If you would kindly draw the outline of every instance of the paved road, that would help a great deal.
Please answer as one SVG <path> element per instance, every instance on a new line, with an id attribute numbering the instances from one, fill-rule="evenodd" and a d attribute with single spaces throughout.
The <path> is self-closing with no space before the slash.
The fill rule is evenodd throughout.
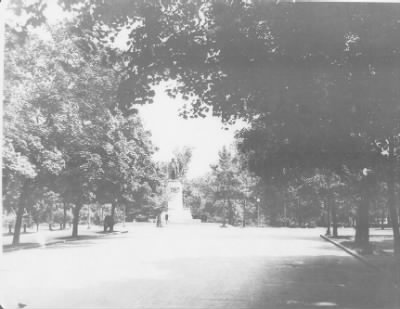
<path id="1" fill-rule="evenodd" d="M 191 226 L 170 226 L 159 229 L 151 225 L 130 225 L 129 233 L 105 238 L 80 241 L 41 249 L 23 250 L 4 254 L 1 276 L 5 284 L 3 308 L 17 308 L 17 303 L 26 304 L 28 308 L 235 308 L 400 308 L 400 302 L 394 299 L 395 291 L 382 275 L 378 274 L 318 237 L 320 230 L 316 229 L 229 228 L 223 229 L 211 224 Z"/>

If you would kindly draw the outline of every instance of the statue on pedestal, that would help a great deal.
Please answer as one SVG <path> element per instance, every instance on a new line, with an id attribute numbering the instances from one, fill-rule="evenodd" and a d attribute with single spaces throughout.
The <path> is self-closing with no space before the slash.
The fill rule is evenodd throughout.
<path id="1" fill-rule="evenodd" d="M 179 175 L 179 171 L 178 166 L 174 158 L 173 158 L 169 164 L 168 167 L 168 178 L 172 180 L 174 180 L 178 179 Z"/>
<path id="2" fill-rule="evenodd" d="M 183 205 L 183 185 L 181 181 L 184 176 L 184 169 L 179 159 L 173 158 L 170 162 L 167 167 L 168 180 L 166 186 L 166 191 L 168 203 L 167 209 L 167 213 L 165 215 L 165 222 L 178 223 L 189 223 L 193 221 L 191 214 L 190 209 L 185 209 Z"/>

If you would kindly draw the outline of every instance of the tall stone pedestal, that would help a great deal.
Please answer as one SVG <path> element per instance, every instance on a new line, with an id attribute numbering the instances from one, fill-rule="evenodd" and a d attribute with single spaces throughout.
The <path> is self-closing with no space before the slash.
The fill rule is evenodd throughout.
<path id="1" fill-rule="evenodd" d="M 192 219 L 191 213 L 190 209 L 184 208 L 183 203 L 183 188 L 182 183 L 178 180 L 169 180 L 167 184 L 168 208 L 167 212 L 168 216 L 168 223 L 193 223 L 195 220 Z"/>

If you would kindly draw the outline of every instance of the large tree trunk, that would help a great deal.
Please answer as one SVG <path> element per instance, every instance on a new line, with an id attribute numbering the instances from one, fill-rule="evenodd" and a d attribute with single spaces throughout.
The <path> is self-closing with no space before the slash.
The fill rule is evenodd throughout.
<path id="1" fill-rule="evenodd" d="M 269 224 L 272 226 L 279 226 L 279 222 L 278 217 L 279 219 L 279 213 L 280 197 L 278 192 L 274 192 L 276 193 L 273 195 L 272 203 L 270 203 L 268 208 Z"/>
<path id="2" fill-rule="evenodd" d="M 24 201 L 20 200 L 22 199 L 20 198 L 17 212 L 16 217 L 15 225 L 14 230 L 13 240 L 12 244 L 14 245 L 18 245 L 20 241 L 20 236 L 22 223 L 22 219 L 25 207 L 24 205 Z"/>
<path id="3" fill-rule="evenodd" d="M 228 200 L 224 199 L 223 216 L 223 220 L 222 227 L 226 227 L 227 215 L 227 211 L 228 213 L 227 209 L 228 205 L 227 207 L 227 201 Z"/>
<path id="4" fill-rule="evenodd" d="M 381 213 L 381 230 L 384 230 L 385 224 L 386 215 L 385 210 L 386 209 L 382 208 Z"/>
<path id="5" fill-rule="evenodd" d="M 126 204 L 124 206 L 124 225 L 125 225 L 127 220 L 128 214 L 128 210 Z M 167 221 L 166 223 L 168 223 Z M 168 217 L 167 218 L 168 220 Z"/>
<path id="6" fill-rule="evenodd" d="M 82 207 L 82 204 L 78 203 L 73 208 L 73 222 L 72 237 L 78 237 L 78 232 L 79 218 L 79 214 Z"/>
<path id="7" fill-rule="evenodd" d="M 302 212 L 301 201 L 299 196 L 297 199 L 297 203 L 296 214 L 298 227 L 303 227 L 304 225 Z"/>
<path id="8" fill-rule="evenodd" d="M 370 198 L 370 194 L 368 194 L 368 189 L 364 183 L 363 193 L 360 204 L 359 204 L 357 209 L 356 230 L 355 241 L 356 245 L 360 247 L 362 250 L 367 251 L 369 248 L 369 218 Z"/>
<path id="9" fill-rule="evenodd" d="M 63 205 L 63 229 L 67 228 L 66 227 L 67 217 L 67 203 L 64 202 Z"/>
<path id="10" fill-rule="evenodd" d="M 332 220 L 332 227 L 333 237 L 338 237 L 338 230 L 337 213 L 337 207 L 336 202 L 334 197 L 331 197 L 329 201 L 330 205 Z"/>
<path id="11" fill-rule="evenodd" d="M 111 212 L 112 221 L 110 229 L 111 232 L 115 231 L 114 230 L 115 216 L 115 212 L 117 205 L 117 201 L 113 201 L 112 203 Z"/>
<path id="12" fill-rule="evenodd" d="M 327 225 L 327 229 L 325 234 L 326 236 L 330 236 L 331 234 L 331 219 L 330 214 L 331 216 L 330 204 L 328 199 L 324 200 L 326 211 Z"/>
<path id="13" fill-rule="evenodd" d="M 25 207 L 26 207 L 26 197 L 28 193 L 27 191 L 28 189 L 28 181 L 25 181 L 24 184 L 21 189 L 21 193 L 19 198 L 19 202 L 16 216 L 16 220 L 14 230 L 13 240 L 12 244 L 14 245 L 18 245 L 20 241 L 20 236 L 23 216 Z"/>
<path id="14" fill-rule="evenodd" d="M 388 204 L 391 226 L 392 226 L 394 241 L 394 251 L 396 255 L 400 255 L 400 241 L 399 224 L 397 211 L 395 203 L 395 177 L 394 173 L 395 167 L 395 161 L 393 147 L 393 141 L 391 140 L 389 144 L 389 157 L 388 182 Z"/>
<path id="15" fill-rule="evenodd" d="M 246 225 L 246 199 L 244 199 L 243 206 L 243 212 L 242 225 L 243 229 Z"/>
<path id="16" fill-rule="evenodd" d="M 228 200 L 228 222 L 230 225 L 234 225 L 235 224 L 234 217 L 234 213 L 231 200 Z"/>

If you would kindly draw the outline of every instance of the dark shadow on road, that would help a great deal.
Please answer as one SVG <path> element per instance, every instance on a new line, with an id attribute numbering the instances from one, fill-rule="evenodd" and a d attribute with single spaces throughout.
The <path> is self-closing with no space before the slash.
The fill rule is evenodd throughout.
<path id="1" fill-rule="evenodd" d="M 3 245 L 3 250 L 5 250 L 5 251 L 10 249 L 19 248 L 31 247 L 40 246 L 40 244 L 38 243 L 33 242 L 30 242 L 26 243 L 21 243 L 17 245 L 7 244 L 9 245 Z"/>
<path id="2" fill-rule="evenodd" d="M 282 258 L 263 257 L 248 258 L 244 264 L 245 259 L 233 257 L 223 258 L 213 258 L 214 267 L 228 271 L 228 267 L 236 270 L 238 276 L 244 276 L 252 272 L 251 279 L 239 289 L 235 295 L 215 295 L 211 298 L 218 302 L 224 299 L 228 302 L 230 298 L 244 301 L 243 308 L 269 308 L 273 309 L 290 308 L 336 308 L 359 309 L 400 309 L 400 291 L 393 282 L 393 278 L 368 267 L 350 257 L 326 256 L 289 256 Z M 198 278 L 203 276 L 190 267 L 197 265 L 201 266 L 207 264 L 206 260 L 199 259 L 195 261 L 188 259 L 179 259 L 179 261 L 167 262 L 166 269 L 174 268 L 177 274 L 183 275 L 182 269 L 186 269 L 184 276 Z M 218 284 L 229 286 L 229 282 L 218 282 L 213 282 L 215 291 L 219 291 Z M 190 288 L 190 280 L 184 289 L 202 289 L 194 283 Z M 253 265 L 264 265 L 258 269 L 251 269 Z M 225 308 L 236 308 L 232 302 Z M 204 274 L 210 273 L 214 269 L 203 270 Z M 210 303 L 210 308 L 215 307 Z"/>
<path id="3" fill-rule="evenodd" d="M 341 240 L 339 239 L 350 239 L 353 237 L 351 236 L 335 236 L 337 237 L 333 236 L 329 236 L 329 238 Z"/>
<path id="4" fill-rule="evenodd" d="M 73 241 L 60 244 L 55 245 L 57 246 L 52 246 L 46 247 L 46 250 L 51 250 L 64 249 L 81 247 L 82 248 L 86 248 L 90 246 L 96 245 L 97 243 L 87 240 L 81 240 L 83 241 L 79 241 L 75 242 Z"/>
<path id="5" fill-rule="evenodd" d="M 233 257 L 175 258 L 151 262 L 151 266 L 131 267 L 124 278 L 110 278 L 91 286 L 91 290 L 95 290 L 97 295 L 102 295 L 104 303 L 113 304 L 113 307 L 136 308 L 192 308 L 203 309 L 207 308 L 242 309 L 290 309 L 335 308 L 358 309 L 396 309 L 400 308 L 398 291 L 389 279 L 355 260 L 351 257 L 330 255 L 321 256 L 253 257 Z M 93 295 L 82 293 L 79 304 L 93 304 Z M 66 299 L 73 296 L 65 294 Z"/>
<path id="6" fill-rule="evenodd" d="M 81 235 L 76 237 L 68 236 L 56 237 L 55 239 L 59 240 L 74 241 L 84 240 L 95 239 L 99 238 L 99 236 L 95 235 Z"/>
<path id="7" fill-rule="evenodd" d="M 21 236 L 26 235 L 34 234 L 39 233 L 35 231 L 33 232 L 21 232 L 20 236 L 21 234 Z M 3 233 L 2 236 L 5 237 L 11 237 L 15 234 L 13 233 Z"/>
<path id="8" fill-rule="evenodd" d="M 112 235 L 121 235 L 119 234 L 114 234 L 109 232 L 102 232 L 96 232 L 96 235 L 81 235 L 77 237 L 67 236 L 54 237 L 50 239 L 44 244 L 37 242 L 22 242 L 17 245 L 8 244 L 3 246 L 3 252 L 9 252 L 14 251 L 20 249 L 31 249 L 40 247 L 53 248 L 62 244 L 71 246 L 71 245 L 75 246 L 79 246 L 83 247 L 96 244 L 93 242 L 87 242 L 90 240 L 103 239 L 102 234 L 103 236 Z M 82 241 L 86 241 L 83 244 Z M 118 231 L 113 231 L 116 233 Z"/>
<path id="9" fill-rule="evenodd" d="M 296 264 L 291 261 L 271 271 L 265 272 L 266 281 L 275 281 L 283 276 L 286 283 L 278 287 L 268 286 L 260 296 L 253 308 L 258 308 L 263 304 L 268 303 L 268 299 L 281 299 L 270 308 L 311 308 L 324 307 L 361 309 L 400 308 L 399 291 L 395 286 L 393 278 L 382 272 L 378 272 L 356 261 L 351 257 L 324 256 L 318 257 L 303 257 L 299 256 L 292 258 L 302 263 Z"/>
<path id="10" fill-rule="evenodd" d="M 55 237 L 54 239 L 59 240 L 73 241 L 86 240 L 95 239 L 99 239 L 104 238 L 101 236 L 114 235 L 121 235 L 118 233 L 124 233 L 120 231 L 109 232 L 99 231 L 92 235 L 80 235 L 76 237 L 68 236 Z"/>

